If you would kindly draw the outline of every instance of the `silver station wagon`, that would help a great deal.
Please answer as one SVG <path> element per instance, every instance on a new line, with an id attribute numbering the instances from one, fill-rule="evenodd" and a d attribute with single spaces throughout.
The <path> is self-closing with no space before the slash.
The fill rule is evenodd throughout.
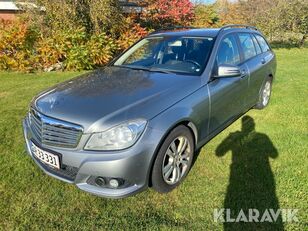
<path id="1" fill-rule="evenodd" d="M 60 84 L 43 92 L 32 100 L 29 111 L 23 122 L 24 134 L 28 153 L 39 167 L 47 174 L 63 181 L 74 184 L 80 189 L 99 196 L 117 198 L 129 196 L 150 187 L 161 193 L 169 192 L 178 186 L 187 175 L 192 165 L 196 152 L 212 138 L 245 113 L 252 108 L 261 109 L 268 105 L 276 69 L 275 55 L 261 33 L 256 28 L 243 25 L 231 25 L 216 29 L 180 29 L 154 32 L 131 47 L 107 66 Z"/>

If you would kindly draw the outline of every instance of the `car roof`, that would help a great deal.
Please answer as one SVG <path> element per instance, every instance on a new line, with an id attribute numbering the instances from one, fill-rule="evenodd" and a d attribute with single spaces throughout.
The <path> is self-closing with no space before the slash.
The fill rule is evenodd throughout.
<path id="1" fill-rule="evenodd" d="M 184 29 L 170 30 L 166 30 L 156 31 L 149 35 L 149 37 L 164 36 L 182 36 L 201 37 L 215 37 L 220 33 L 232 31 L 237 32 L 259 33 L 261 33 L 259 31 L 245 28 L 200 28 L 196 29 Z"/>
<path id="2" fill-rule="evenodd" d="M 203 37 L 201 36 L 207 37 L 205 36 L 213 37 L 217 36 L 218 33 L 220 29 L 216 28 L 214 29 L 187 29 L 169 30 L 165 30 L 153 32 L 150 36 L 192 36 Z"/>

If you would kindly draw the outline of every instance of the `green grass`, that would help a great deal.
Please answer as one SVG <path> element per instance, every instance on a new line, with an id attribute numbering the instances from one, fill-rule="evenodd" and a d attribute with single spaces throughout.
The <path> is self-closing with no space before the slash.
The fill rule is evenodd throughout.
<path id="1" fill-rule="evenodd" d="M 286 230 L 307 230 L 308 214 L 308 99 L 308 49 L 281 49 L 276 51 L 278 59 L 278 70 L 270 106 L 262 111 L 252 110 L 247 113 L 256 123 L 256 132 L 235 132 L 241 130 L 241 120 L 237 121 L 207 144 L 202 150 L 190 174 L 181 186 L 169 194 L 164 195 L 148 190 L 130 198 L 115 200 L 96 197 L 78 190 L 75 186 L 64 183 L 46 175 L 35 165 L 28 155 L 25 155 L 21 124 L 22 119 L 26 113 L 30 100 L 40 91 L 54 84 L 76 76 L 79 73 L 21 74 L 0 72 L 0 230 L 18 229 L 23 230 L 64 230 L 77 229 L 81 230 L 112 229 L 118 230 L 125 229 L 170 229 L 175 227 L 180 229 L 203 230 L 253 230 L 251 224 L 247 226 L 216 223 L 213 219 L 213 209 L 228 206 L 232 209 L 245 208 L 297 208 L 300 222 L 282 224 Z M 263 230 L 273 229 L 282 226 L 258 225 L 254 227 Z M 227 140 L 231 140 L 231 145 L 227 146 Z M 219 158 L 217 154 L 225 154 Z"/>

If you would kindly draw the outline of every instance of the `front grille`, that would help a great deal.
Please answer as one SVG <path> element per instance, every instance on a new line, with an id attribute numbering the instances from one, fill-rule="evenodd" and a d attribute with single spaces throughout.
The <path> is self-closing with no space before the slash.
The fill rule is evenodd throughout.
<path id="1" fill-rule="evenodd" d="M 56 146 L 68 148 L 74 148 L 77 146 L 82 134 L 83 130 L 81 126 L 48 117 L 40 113 L 33 109 L 31 109 L 29 115 L 30 126 L 36 140 L 40 143 L 51 146 Z"/>

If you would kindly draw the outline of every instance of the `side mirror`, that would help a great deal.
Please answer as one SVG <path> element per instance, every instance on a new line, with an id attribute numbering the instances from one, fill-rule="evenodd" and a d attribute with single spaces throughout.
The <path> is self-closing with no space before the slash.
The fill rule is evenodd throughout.
<path id="1" fill-rule="evenodd" d="M 233 65 L 229 65 L 226 64 L 218 66 L 218 71 L 217 76 L 214 77 L 218 78 L 235 77 L 239 77 L 241 76 L 241 72 L 239 67 Z"/>

